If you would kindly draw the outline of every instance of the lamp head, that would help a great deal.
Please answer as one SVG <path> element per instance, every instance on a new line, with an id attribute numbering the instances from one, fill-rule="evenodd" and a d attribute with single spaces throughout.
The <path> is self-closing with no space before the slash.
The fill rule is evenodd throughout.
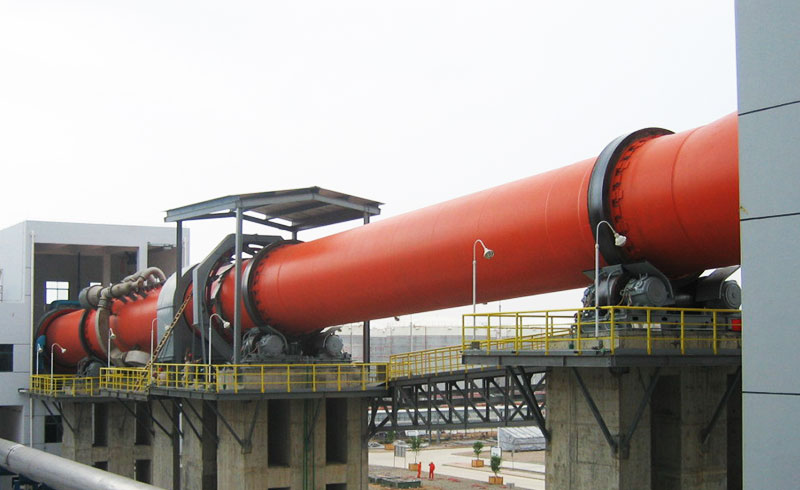
<path id="1" fill-rule="evenodd" d="M 226 329 L 227 329 L 231 327 L 231 323 L 228 321 L 223 321 L 223 328 Z"/>
<path id="2" fill-rule="evenodd" d="M 494 258 L 495 253 L 494 251 L 486 247 L 483 255 L 485 259 L 491 259 L 493 256 Z"/>
<path id="3" fill-rule="evenodd" d="M 617 247 L 621 247 L 625 245 L 627 238 L 626 236 L 615 232 L 614 235 L 614 242 Z"/>
<path id="4" fill-rule="evenodd" d="M 61 349 L 61 353 L 63 354 L 66 353 L 67 349 L 62 347 Z"/>

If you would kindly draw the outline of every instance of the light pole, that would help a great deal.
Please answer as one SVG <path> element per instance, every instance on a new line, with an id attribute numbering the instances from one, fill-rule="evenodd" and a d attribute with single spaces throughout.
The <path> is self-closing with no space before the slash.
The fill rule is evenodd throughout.
<path id="1" fill-rule="evenodd" d="M 109 331 L 107 343 L 107 367 L 110 368 L 111 366 L 110 361 L 111 363 L 111 341 L 117 337 L 111 328 L 112 327 L 109 327 Z"/>
<path id="2" fill-rule="evenodd" d="M 615 246 L 620 247 L 624 246 L 627 240 L 626 236 L 619 234 L 608 221 L 602 220 L 596 225 L 595 242 L 595 273 L 594 277 L 595 283 L 595 338 L 599 338 L 599 316 L 600 312 L 599 297 L 599 229 L 602 224 L 606 224 L 613 234 Z"/>
<path id="3" fill-rule="evenodd" d="M 472 278 L 472 295 L 473 317 L 473 341 L 476 336 L 475 326 L 476 328 L 476 285 L 477 263 L 476 248 L 479 242 L 484 251 L 482 256 L 486 259 L 491 259 L 494 255 L 494 251 L 485 246 L 481 239 L 476 239 L 473 244 Z"/>
<path id="4" fill-rule="evenodd" d="M 57 343 L 53 343 L 51 346 L 50 365 L 50 377 L 51 391 L 53 386 L 54 365 L 54 361 L 53 348 L 57 346 L 61 349 L 62 354 L 66 353 L 67 349 L 62 347 L 61 345 Z"/>
<path id="5" fill-rule="evenodd" d="M 208 346 L 208 361 L 209 371 L 212 364 L 212 357 L 211 353 L 212 345 L 211 339 L 213 318 L 216 317 L 222 322 L 224 330 L 230 328 L 230 322 L 221 317 L 218 313 L 213 313 L 209 318 Z"/>
<path id="6" fill-rule="evenodd" d="M 40 356 L 43 350 L 43 348 L 41 345 L 37 345 L 37 349 L 36 362 L 35 372 L 38 377 L 39 374 L 39 368 Z"/>

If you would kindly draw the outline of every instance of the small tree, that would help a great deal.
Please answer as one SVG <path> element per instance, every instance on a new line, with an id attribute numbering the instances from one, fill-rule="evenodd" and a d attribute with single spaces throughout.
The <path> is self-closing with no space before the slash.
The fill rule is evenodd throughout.
<path id="1" fill-rule="evenodd" d="M 496 478 L 501 468 L 501 466 L 502 458 L 499 456 L 492 456 L 490 461 L 491 469 L 495 475 Z"/>
<path id="2" fill-rule="evenodd" d="M 395 432 L 393 431 L 389 431 L 388 433 L 387 431 L 385 438 L 385 442 L 386 444 L 390 444 L 394 442 L 395 438 Z"/>
<path id="3" fill-rule="evenodd" d="M 480 440 L 476 440 L 473 445 L 472 447 L 477 459 L 480 459 L 480 453 L 481 453 L 484 446 L 484 445 Z"/>
<path id="4" fill-rule="evenodd" d="M 418 436 L 413 436 L 409 441 L 409 445 L 410 449 L 414 452 L 415 458 L 415 465 L 418 461 L 418 454 L 421 448 L 422 444 L 422 439 Z"/>

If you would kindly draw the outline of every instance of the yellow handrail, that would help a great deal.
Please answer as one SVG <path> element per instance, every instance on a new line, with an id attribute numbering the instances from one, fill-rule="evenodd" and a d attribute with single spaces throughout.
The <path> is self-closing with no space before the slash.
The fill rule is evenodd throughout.
<path id="1" fill-rule="evenodd" d="M 541 351 L 545 355 L 572 353 L 578 355 L 588 351 L 605 351 L 616 356 L 618 348 L 640 349 L 650 355 L 670 349 L 685 355 L 689 352 L 706 349 L 715 355 L 719 354 L 721 348 L 739 349 L 740 333 L 734 329 L 734 321 L 741 322 L 741 310 L 722 309 L 634 307 L 617 306 L 600 308 L 602 317 L 600 336 L 594 337 L 594 308 L 563 309 L 462 315 L 462 349 L 466 350 L 477 342 L 479 349 L 488 353 L 497 350 L 518 352 L 522 350 Z M 493 321 L 497 317 L 514 318 L 513 324 L 504 326 L 499 322 Z M 409 353 L 401 356 L 433 355 L 433 353 Z"/>

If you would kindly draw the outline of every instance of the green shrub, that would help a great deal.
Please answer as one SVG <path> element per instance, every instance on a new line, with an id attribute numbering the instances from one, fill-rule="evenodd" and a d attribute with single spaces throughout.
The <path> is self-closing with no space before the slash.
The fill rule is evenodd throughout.
<path id="1" fill-rule="evenodd" d="M 480 440 L 476 440 L 472 447 L 477 459 L 479 459 L 484 445 Z"/>
<path id="2" fill-rule="evenodd" d="M 492 456 L 491 459 L 490 463 L 491 465 L 491 469 L 494 473 L 496 478 L 501 468 L 502 457 L 498 456 Z"/>
<path id="3" fill-rule="evenodd" d="M 410 449 L 414 452 L 415 458 L 415 463 L 417 463 L 418 455 L 421 448 L 422 442 L 422 438 L 417 436 L 413 437 L 409 441 L 409 445 Z"/>

